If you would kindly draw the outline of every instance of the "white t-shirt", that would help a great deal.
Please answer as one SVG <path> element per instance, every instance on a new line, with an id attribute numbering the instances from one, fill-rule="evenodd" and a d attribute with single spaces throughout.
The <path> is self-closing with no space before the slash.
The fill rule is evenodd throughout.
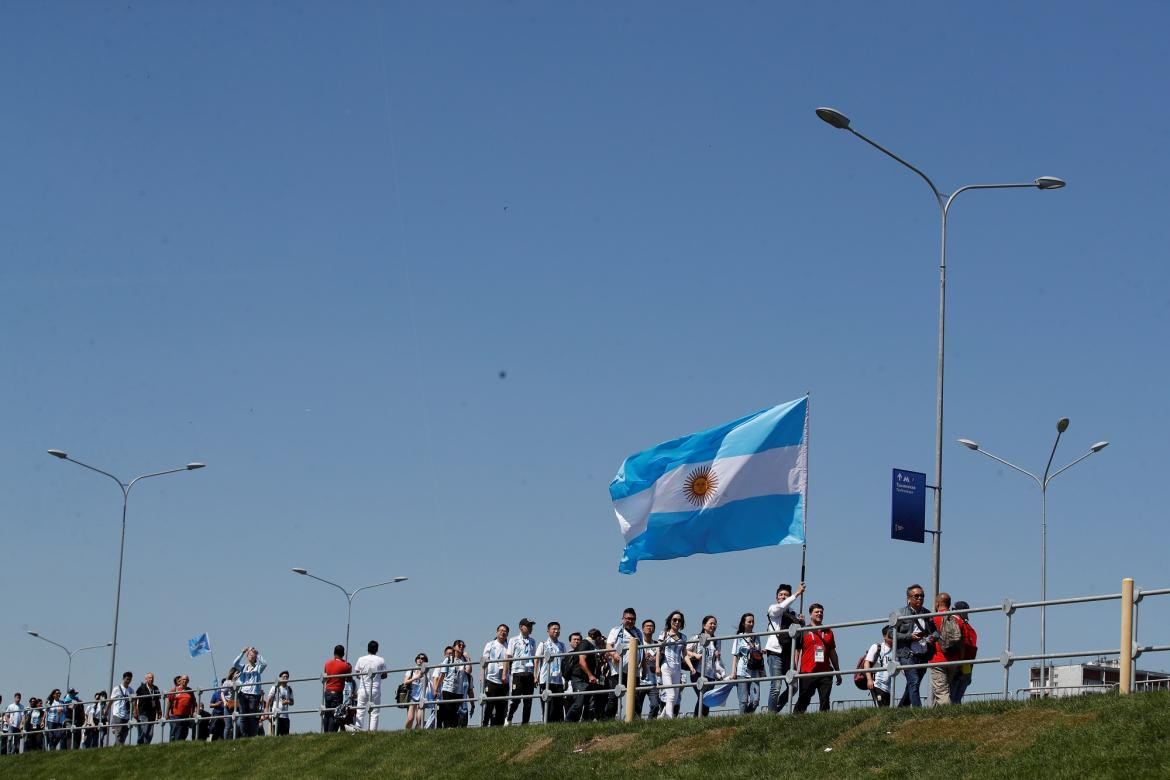
<path id="1" fill-rule="evenodd" d="M 883 641 L 870 646 L 864 659 L 869 662 L 875 667 L 873 670 L 876 688 L 889 693 L 888 673 L 886 668 L 891 656 L 892 648 Z"/>
<path id="2" fill-rule="evenodd" d="M 508 652 L 507 646 L 494 639 L 487 643 L 481 656 L 482 660 L 495 662 L 504 660 L 507 656 Z M 502 684 L 503 680 L 503 663 L 489 663 L 486 668 L 485 673 L 485 677 L 487 681 L 498 684 Z"/>
<path id="3" fill-rule="evenodd" d="M 352 670 L 357 678 L 357 683 L 360 690 L 364 690 L 376 699 L 380 694 L 381 676 L 387 669 L 384 659 L 376 655 L 368 654 L 359 658 Z"/>
<path id="4" fill-rule="evenodd" d="M 118 685 L 110 694 L 111 717 L 115 717 L 125 720 L 129 720 L 130 716 L 130 702 L 134 692 L 132 688 Z"/>
<path id="5" fill-rule="evenodd" d="M 279 683 L 274 683 L 270 688 L 266 697 L 271 701 L 271 710 L 279 716 L 277 717 L 287 718 L 289 709 L 289 700 L 293 694 L 290 686 L 286 685 L 278 691 L 278 687 Z"/>
<path id="6" fill-rule="evenodd" d="M 21 703 L 12 702 L 6 707 L 5 714 L 9 728 L 13 730 L 19 730 L 22 725 L 25 706 Z"/>
<path id="7" fill-rule="evenodd" d="M 790 608 L 792 604 L 796 602 L 797 596 L 793 595 L 780 602 L 774 603 L 768 607 L 767 612 L 769 624 L 767 628 L 771 631 L 781 631 L 782 614 Z M 779 640 L 775 634 L 768 635 L 764 648 L 765 652 L 782 653 L 780 641 L 783 641 L 786 648 L 791 648 L 791 640 L 785 632 Z"/>

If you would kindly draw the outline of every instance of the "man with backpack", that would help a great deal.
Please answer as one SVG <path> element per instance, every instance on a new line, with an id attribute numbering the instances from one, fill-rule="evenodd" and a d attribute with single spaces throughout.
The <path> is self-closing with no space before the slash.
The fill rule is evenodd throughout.
<path id="1" fill-rule="evenodd" d="M 855 675 L 855 681 L 859 686 L 863 685 L 870 694 L 876 707 L 887 708 L 891 706 L 888 667 L 892 651 L 892 627 L 887 625 L 882 627 L 882 640 L 872 645 L 862 657 L 859 666 L 870 671 Z M 859 676 L 863 680 L 856 680 Z"/>
<path id="2" fill-rule="evenodd" d="M 934 653 L 929 660 L 931 664 L 963 660 L 963 619 L 956 614 L 934 616 Z M 958 665 L 930 667 L 931 692 L 932 706 L 941 706 L 951 703 L 951 686 L 961 670 Z M 940 592 L 935 599 L 934 612 L 948 612 L 951 607 L 951 598 L 948 593 Z"/>
<path id="3" fill-rule="evenodd" d="M 967 663 L 959 667 L 960 671 L 954 680 L 951 687 L 951 701 L 955 704 L 960 704 L 965 693 L 972 681 L 973 664 Z M 977 634 L 969 619 L 969 614 L 964 611 L 963 632 L 963 661 L 971 661 L 977 656 Z M 955 611 L 969 610 L 969 604 L 964 601 L 956 601 L 954 607 Z"/>

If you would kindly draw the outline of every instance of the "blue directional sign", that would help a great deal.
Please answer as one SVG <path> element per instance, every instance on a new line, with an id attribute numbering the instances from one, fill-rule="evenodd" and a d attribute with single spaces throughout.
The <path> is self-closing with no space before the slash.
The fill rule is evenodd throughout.
<path id="1" fill-rule="evenodd" d="M 923 543 L 925 538 L 925 518 L 926 474 L 898 469 L 894 469 L 892 487 L 891 539 Z"/>

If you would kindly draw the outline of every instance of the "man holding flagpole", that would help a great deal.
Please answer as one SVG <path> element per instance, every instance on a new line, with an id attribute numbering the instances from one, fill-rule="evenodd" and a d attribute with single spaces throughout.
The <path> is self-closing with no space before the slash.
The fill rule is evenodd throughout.
<path id="1" fill-rule="evenodd" d="M 666 560 L 701 553 L 719 553 L 780 544 L 804 544 L 807 493 L 808 396 L 706 430 L 679 438 L 626 458 L 609 488 L 625 546 L 618 571 L 632 575 L 641 560 Z"/>

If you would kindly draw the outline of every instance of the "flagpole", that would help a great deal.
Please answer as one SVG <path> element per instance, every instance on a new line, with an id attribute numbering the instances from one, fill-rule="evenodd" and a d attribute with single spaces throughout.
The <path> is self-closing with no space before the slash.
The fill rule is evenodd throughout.
<path id="1" fill-rule="evenodd" d="M 802 529 L 803 533 L 800 583 L 803 584 L 806 580 L 807 546 L 808 481 L 809 422 L 811 406 L 811 392 L 806 390 L 806 412 L 804 425 L 805 467 L 805 487 L 802 505 Z M 804 614 L 804 595 L 802 590 L 798 614 Z"/>

